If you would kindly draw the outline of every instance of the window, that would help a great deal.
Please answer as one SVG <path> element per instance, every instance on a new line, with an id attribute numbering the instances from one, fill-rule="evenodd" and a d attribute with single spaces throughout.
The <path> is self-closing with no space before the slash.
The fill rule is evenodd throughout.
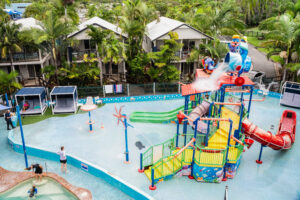
<path id="1" fill-rule="evenodd" d="M 182 63 L 182 70 L 181 70 L 183 74 L 193 74 L 194 70 L 194 63 Z"/>
<path id="2" fill-rule="evenodd" d="M 112 74 L 118 74 L 118 65 L 117 64 L 113 64 L 112 67 Z"/>
<path id="3" fill-rule="evenodd" d="M 90 49 L 90 45 L 89 40 L 84 40 L 84 48 L 87 49 L 85 50 Z"/>
<path id="4" fill-rule="evenodd" d="M 195 41 L 189 41 L 189 48 L 190 50 L 195 48 Z"/>
<path id="5" fill-rule="evenodd" d="M 20 70 L 18 65 L 17 65 L 13 67 L 15 68 L 15 70 L 18 74 L 20 77 Z"/>
<path id="6" fill-rule="evenodd" d="M 90 48 L 94 50 L 95 48 L 96 50 L 96 44 L 94 40 L 90 40 Z"/>

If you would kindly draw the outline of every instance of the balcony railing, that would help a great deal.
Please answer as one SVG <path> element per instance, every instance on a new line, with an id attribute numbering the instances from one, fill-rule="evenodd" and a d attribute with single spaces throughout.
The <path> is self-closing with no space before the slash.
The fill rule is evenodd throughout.
<path id="1" fill-rule="evenodd" d="M 170 60 L 175 61 L 185 60 L 189 58 L 191 51 L 179 51 L 175 52 L 175 54 L 173 58 Z"/>
<path id="2" fill-rule="evenodd" d="M 84 54 L 87 54 L 90 58 L 92 54 L 93 56 L 94 54 L 95 59 L 96 58 L 97 50 L 85 50 L 81 51 L 73 51 L 72 54 L 72 60 L 83 60 Z"/>
<path id="3" fill-rule="evenodd" d="M 38 52 L 28 53 L 20 52 L 22 53 L 14 53 L 13 56 L 13 62 L 26 62 L 35 61 L 39 61 L 39 54 Z M 0 55 L 0 62 L 3 63 L 7 63 L 11 62 L 10 59 L 9 55 L 8 54 L 6 58 L 2 58 Z"/>

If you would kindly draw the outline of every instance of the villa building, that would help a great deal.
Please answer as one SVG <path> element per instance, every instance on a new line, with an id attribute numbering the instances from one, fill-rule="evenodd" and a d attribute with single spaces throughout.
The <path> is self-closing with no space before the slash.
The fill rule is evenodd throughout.
<path id="1" fill-rule="evenodd" d="M 68 38 L 76 40 L 76 44 L 68 48 L 68 61 L 71 63 L 82 63 L 84 54 L 86 54 L 90 57 L 94 57 L 100 60 L 99 55 L 97 51 L 98 48 L 96 43 L 91 40 L 91 38 L 88 34 L 88 25 L 93 25 L 94 27 L 98 27 L 103 29 L 110 30 L 114 32 L 118 38 L 124 42 L 127 37 L 122 32 L 120 28 L 115 25 L 108 22 L 98 17 L 93 17 L 78 26 L 78 30 L 69 35 Z M 121 63 L 112 65 L 111 69 L 109 63 L 103 63 L 103 69 L 101 70 L 104 81 L 111 82 L 126 82 L 126 74 L 125 63 L 123 60 Z M 100 66 L 98 60 L 98 66 Z"/>
<path id="2" fill-rule="evenodd" d="M 165 17 L 159 17 L 158 20 L 153 21 L 147 25 L 147 29 L 146 36 L 144 39 L 143 46 L 146 52 L 154 52 L 159 51 L 161 46 L 164 44 L 164 40 L 170 39 L 169 38 L 168 32 L 176 32 L 178 35 L 179 42 L 183 44 L 183 46 L 180 51 L 176 52 L 175 56 L 179 57 L 179 60 L 173 60 L 174 64 L 180 72 L 181 75 L 180 80 L 186 80 L 189 76 L 193 76 L 198 65 L 199 65 L 198 61 L 192 62 L 188 62 L 188 58 L 193 48 L 198 48 L 200 43 L 207 43 L 208 40 L 212 40 L 213 38 L 201 32 L 194 28 L 189 25 L 179 21 Z"/>
<path id="3" fill-rule="evenodd" d="M 48 65 L 51 57 L 50 53 L 44 51 L 40 49 L 30 47 L 26 47 L 22 47 L 22 52 L 17 52 L 13 54 L 12 63 L 9 55 L 6 56 L 6 58 L 0 56 L 0 69 L 8 73 L 15 70 L 19 73 L 17 80 L 25 86 L 32 86 L 41 85 L 40 81 L 42 77 L 41 69 L 45 66 Z M 13 22 L 21 25 L 20 30 L 24 30 L 32 28 L 41 28 L 39 22 L 33 18 L 24 18 Z"/>

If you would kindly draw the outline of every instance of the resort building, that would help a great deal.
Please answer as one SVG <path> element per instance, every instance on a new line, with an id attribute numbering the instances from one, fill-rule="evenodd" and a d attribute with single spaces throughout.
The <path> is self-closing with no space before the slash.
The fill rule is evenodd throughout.
<path id="1" fill-rule="evenodd" d="M 88 34 L 89 30 L 87 26 L 90 25 L 104 29 L 113 31 L 119 39 L 124 42 L 127 37 L 122 32 L 120 28 L 115 25 L 108 22 L 98 17 L 93 17 L 78 26 L 78 30 L 74 32 L 68 36 L 69 39 L 73 39 L 77 41 L 74 45 L 68 48 L 68 61 L 71 63 L 82 63 L 84 55 L 87 54 L 89 58 L 93 57 L 98 59 L 98 66 L 100 67 L 99 63 L 100 59 L 97 49 L 98 49 L 97 45 L 91 38 Z M 125 62 L 123 61 L 118 64 L 113 64 L 111 68 L 109 63 L 103 63 L 103 69 L 101 70 L 103 78 L 105 82 L 126 82 L 126 77 Z"/>
<path id="2" fill-rule="evenodd" d="M 179 42 L 183 44 L 183 46 L 180 51 L 176 52 L 175 56 L 179 57 L 179 61 L 174 59 L 174 63 L 181 74 L 181 80 L 186 80 L 190 75 L 192 78 L 199 63 L 198 61 L 193 62 L 189 62 L 188 59 L 191 52 L 193 48 L 198 48 L 200 43 L 207 43 L 208 40 L 212 40 L 213 38 L 201 32 L 194 28 L 189 25 L 179 21 L 165 17 L 159 17 L 157 20 L 153 21 L 147 25 L 147 29 L 146 36 L 144 40 L 143 46 L 146 52 L 154 52 L 159 51 L 161 46 L 164 44 L 164 40 L 170 39 L 169 38 L 168 32 L 176 32 L 179 37 Z"/>
<path id="3" fill-rule="evenodd" d="M 22 85 L 26 86 L 30 86 L 41 85 L 40 81 L 42 77 L 41 69 L 45 66 L 49 65 L 49 62 L 51 57 L 50 53 L 37 48 L 24 46 L 21 46 L 23 52 L 15 52 L 13 55 L 11 60 L 9 54 L 5 58 L 0 56 L 0 69 L 8 73 L 15 70 L 19 73 L 18 80 Z M 21 31 L 33 28 L 37 28 L 41 29 L 40 22 L 32 18 L 24 18 L 12 22 L 21 25 L 20 29 Z"/>

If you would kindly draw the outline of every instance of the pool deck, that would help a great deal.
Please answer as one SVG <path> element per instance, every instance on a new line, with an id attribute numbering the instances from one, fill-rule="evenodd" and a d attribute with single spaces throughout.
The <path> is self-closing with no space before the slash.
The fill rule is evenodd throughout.
<path id="1" fill-rule="evenodd" d="M 51 151 L 56 151 L 61 145 L 65 146 L 67 152 L 77 157 L 108 170 L 110 174 L 117 176 L 157 199 L 182 199 L 193 198 L 200 195 L 206 199 L 222 199 L 224 196 L 224 189 L 227 184 L 230 189 L 230 195 L 232 199 L 252 199 L 253 195 L 258 199 L 291 199 L 295 197 L 299 191 L 297 184 L 300 173 L 297 167 L 299 162 L 295 159 L 297 156 L 300 143 L 295 143 L 293 148 L 285 153 L 264 148 L 263 157 L 264 165 L 257 165 L 255 162 L 259 153 L 260 146 L 257 142 L 247 152 L 243 154 L 241 165 L 237 176 L 232 180 L 218 184 L 201 184 L 187 178 L 182 178 L 178 177 L 166 182 L 157 184 L 158 189 L 155 192 L 148 189 L 150 183 L 146 176 L 137 172 L 139 165 L 139 154 L 151 146 L 162 142 L 174 136 L 176 132 L 176 124 L 159 124 L 131 123 L 135 128 L 128 128 L 128 134 L 130 158 L 130 165 L 124 164 L 124 128 L 122 124 L 116 126 L 116 120 L 112 115 L 114 112 L 114 104 L 106 104 L 105 106 L 92 112 L 92 118 L 97 123 L 94 127 L 95 131 L 91 134 L 88 133 L 88 127 L 85 122 L 87 119 L 87 114 L 74 115 L 63 118 L 52 118 L 33 125 L 24 126 L 25 138 L 27 145 L 42 148 Z M 274 105 L 279 105 L 278 99 L 270 98 L 263 102 L 254 102 L 252 108 L 252 112 L 249 119 L 262 128 L 267 130 L 274 125 L 274 130 L 276 130 L 282 111 L 290 108 L 277 106 L 273 111 Z M 140 103 L 127 103 L 123 113 L 129 114 L 134 111 L 168 111 L 182 105 L 183 102 L 176 102 L 160 101 L 162 102 Z M 20 143 L 20 138 L 19 129 L 13 131 L 14 138 Z M 135 142 L 140 142 L 144 145 L 144 149 L 138 149 Z M 282 188 L 291 188 L 291 190 L 286 190 L 282 191 Z M 100 128 L 102 123 L 105 128 Z M 267 187 L 262 187 L 265 183 Z M 296 111 L 299 116 L 300 112 Z M 298 129 L 300 124 L 298 121 Z"/>
<path id="2" fill-rule="evenodd" d="M 35 177 L 33 172 L 17 172 L 9 171 L 1 167 L 0 168 L 0 193 L 4 192 L 27 180 Z M 88 190 L 84 188 L 78 187 L 75 186 L 69 183 L 63 178 L 59 176 L 56 174 L 48 172 L 49 173 L 43 173 L 44 178 L 45 177 L 51 178 L 53 179 L 59 183 L 66 189 L 76 196 L 78 199 L 83 200 L 92 200 L 92 193 Z"/>

